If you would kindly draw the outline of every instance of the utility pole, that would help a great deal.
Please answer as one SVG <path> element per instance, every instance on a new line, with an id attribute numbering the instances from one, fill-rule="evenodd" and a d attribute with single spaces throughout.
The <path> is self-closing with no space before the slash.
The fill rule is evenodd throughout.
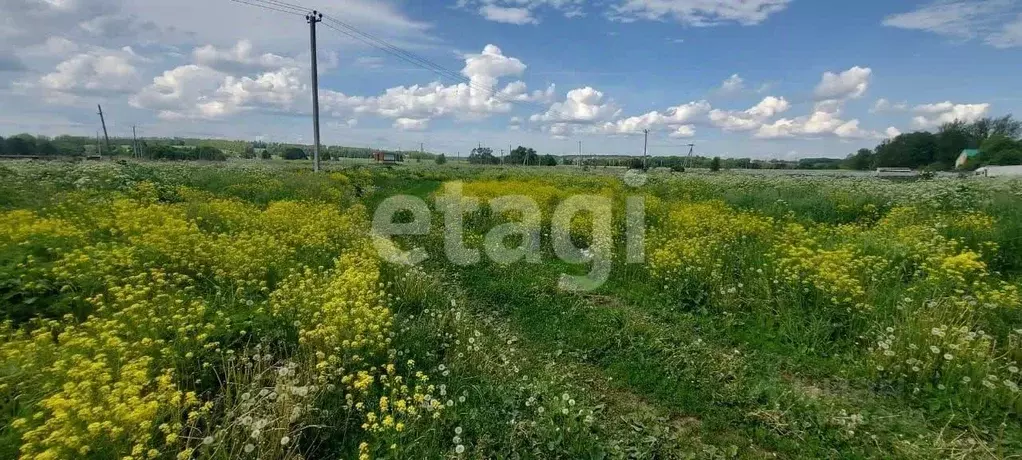
<path id="1" fill-rule="evenodd" d="M 100 117 L 107 150 L 111 150 L 109 138 L 107 133 L 107 129 L 105 123 L 105 121 L 101 106 L 97 104 L 98 109 L 98 113 Z"/>
<path id="2" fill-rule="evenodd" d="M 137 141 L 136 126 L 134 125 L 132 126 L 133 140 L 132 144 L 133 152 L 133 157 L 140 159 L 141 157 L 141 153 L 138 147 Z"/>
<path id="3" fill-rule="evenodd" d="M 647 168 L 647 157 L 648 137 L 649 129 L 644 129 L 644 138 L 643 161 L 643 169 L 646 170 Z"/>
<path id="4" fill-rule="evenodd" d="M 582 141 L 578 141 L 578 164 L 581 169 L 582 166 Z"/>
<path id="5" fill-rule="evenodd" d="M 318 77 L 317 56 L 316 33 L 316 23 L 321 22 L 323 15 L 314 9 L 310 14 L 306 15 L 306 19 L 310 27 L 311 63 L 313 113 L 314 135 L 314 172 L 320 172 L 320 135 L 319 114 L 318 91 Z"/>

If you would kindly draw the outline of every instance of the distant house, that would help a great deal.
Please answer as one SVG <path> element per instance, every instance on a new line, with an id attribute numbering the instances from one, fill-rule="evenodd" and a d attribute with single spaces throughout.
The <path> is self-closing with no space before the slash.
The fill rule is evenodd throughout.
<path id="1" fill-rule="evenodd" d="M 373 158 L 375 162 L 385 164 L 396 164 L 403 161 L 403 155 L 398 153 L 377 151 L 373 153 Z"/>
<path id="2" fill-rule="evenodd" d="M 987 166 L 979 168 L 975 172 L 976 175 L 987 177 L 1015 177 L 1022 176 L 1022 165 L 1010 165 L 1008 166 Z"/>
<path id="3" fill-rule="evenodd" d="M 979 155 L 980 151 L 977 149 L 966 149 L 961 152 L 955 163 L 955 168 L 962 168 L 966 166 L 969 160 L 973 159 Z"/>
<path id="4" fill-rule="evenodd" d="M 918 176 L 918 172 L 908 168 L 886 167 L 881 167 L 876 170 L 876 177 L 914 177 Z"/>

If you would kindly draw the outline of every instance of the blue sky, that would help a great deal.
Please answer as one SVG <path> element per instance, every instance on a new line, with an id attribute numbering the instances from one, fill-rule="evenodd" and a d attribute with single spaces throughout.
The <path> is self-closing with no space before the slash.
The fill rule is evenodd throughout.
<path id="1" fill-rule="evenodd" d="M 1022 112 L 1022 97 L 1017 76 L 1022 68 L 1022 3 L 1018 0 L 952 0 L 825 2 L 805 0 L 455 0 L 443 1 L 299 0 L 280 3 L 252 0 L 263 5 L 299 13 L 291 4 L 323 9 L 329 18 L 320 28 L 320 80 L 324 143 L 410 149 L 425 143 L 427 150 L 466 154 L 478 142 L 498 150 L 510 144 L 532 146 L 545 153 L 574 153 L 580 140 L 587 154 L 641 154 L 643 129 L 649 129 L 652 155 L 685 153 L 692 142 L 700 154 L 765 158 L 840 157 L 900 132 L 935 128 L 943 121 Z M 0 135 L 18 132 L 95 134 L 95 103 L 102 103 L 114 134 L 126 135 L 134 123 L 145 136 L 202 136 L 310 142 L 308 29 L 301 16 L 225 0 L 182 0 L 173 3 L 118 0 L 5 0 L 0 7 L 0 126 Z M 471 85 L 441 77 L 326 27 L 334 17 L 471 80 Z"/>

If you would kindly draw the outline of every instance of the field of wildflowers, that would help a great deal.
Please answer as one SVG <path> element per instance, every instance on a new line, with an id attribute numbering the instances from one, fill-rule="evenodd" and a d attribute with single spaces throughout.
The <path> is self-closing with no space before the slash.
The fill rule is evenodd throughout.
<path id="1" fill-rule="evenodd" d="M 949 179 L 897 183 L 880 179 L 652 173 L 639 184 L 621 178 L 623 171 L 419 166 L 392 168 L 336 167 L 318 175 L 287 165 L 240 162 L 223 165 L 5 162 L 0 171 L 0 458 L 218 459 L 223 458 L 1000 458 L 1022 456 L 1022 183 Z M 428 234 L 394 238 L 398 246 L 423 246 L 433 257 L 414 268 L 387 263 L 373 247 L 372 210 L 391 194 L 411 194 L 439 206 L 451 185 L 480 204 L 464 218 L 466 247 L 481 248 L 489 230 L 522 217 L 488 205 L 490 199 L 514 195 L 532 198 L 540 211 L 538 260 L 453 263 L 444 258 L 445 220 L 437 214 Z M 587 273 L 586 263 L 565 263 L 553 255 L 551 222 L 558 204 L 578 195 L 607 198 L 612 219 L 609 233 L 594 232 L 596 217 L 582 213 L 569 223 L 571 240 L 592 254 L 611 254 L 610 278 L 595 290 L 573 293 L 559 288 L 560 275 Z M 625 257 L 630 221 L 626 209 L 629 196 L 644 202 L 645 258 L 638 263 Z"/>

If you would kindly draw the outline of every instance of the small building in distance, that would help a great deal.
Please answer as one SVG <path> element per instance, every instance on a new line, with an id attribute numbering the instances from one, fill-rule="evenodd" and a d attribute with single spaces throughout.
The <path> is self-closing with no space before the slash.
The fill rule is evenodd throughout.
<path id="1" fill-rule="evenodd" d="M 909 168 L 889 167 L 882 167 L 876 169 L 876 177 L 892 178 L 893 177 L 914 177 L 918 176 L 918 172 Z"/>
<path id="2" fill-rule="evenodd" d="M 1009 165 L 1007 166 L 986 166 L 979 168 L 975 171 L 975 175 L 986 177 L 1017 177 L 1022 176 L 1022 165 Z"/>
<path id="3" fill-rule="evenodd" d="M 373 158 L 376 163 L 387 164 L 395 164 L 403 162 L 403 155 L 398 153 L 378 151 L 373 151 Z"/>
<path id="4" fill-rule="evenodd" d="M 961 152 L 955 163 L 955 168 L 958 169 L 965 167 L 970 160 L 978 156 L 981 152 L 977 149 L 966 149 Z"/>

